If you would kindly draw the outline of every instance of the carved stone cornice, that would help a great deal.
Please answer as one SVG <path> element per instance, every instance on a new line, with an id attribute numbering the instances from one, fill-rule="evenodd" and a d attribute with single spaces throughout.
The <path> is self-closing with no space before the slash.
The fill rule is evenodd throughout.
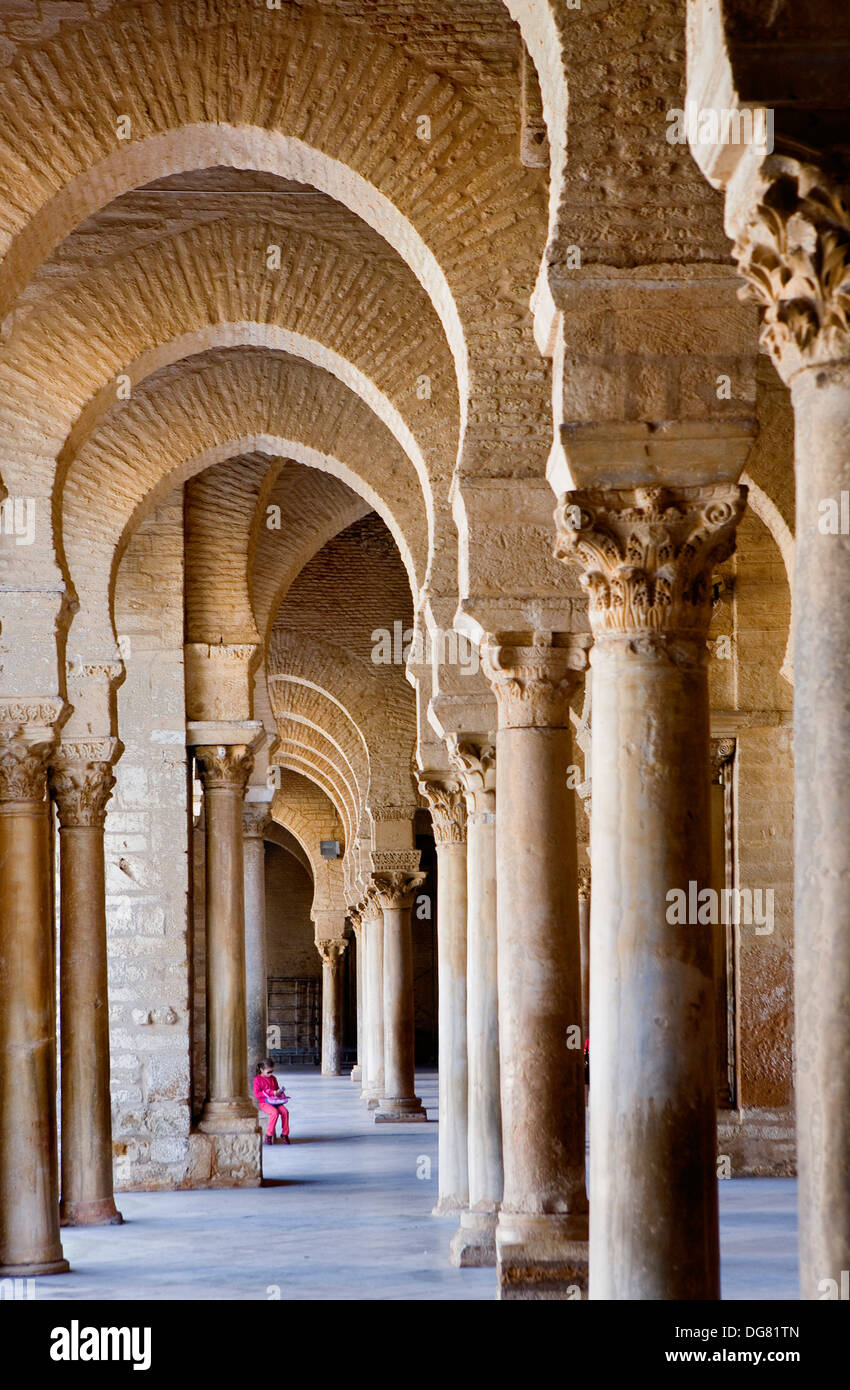
<path id="1" fill-rule="evenodd" d="M 111 761 L 72 760 L 64 755 L 60 761 L 54 761 L 49 774 L 49 788 L 57 807 L 61 829 L 84 827 L 104 828 L 107 804 L 116 782 Z"/>
<path id="2" fill-rule="evenodd" d="M 468 820 L 470 824 L 481 824 L 492 823 L 495 815 L 496 762 L 496 750 L 494 745 L 488 741 L 476 740 L 459 735 L 449 735 L 445 742 L 450 764 L 458 773 L 466 798 Z"/>
<path id="3" fill-rule="evenodd" d="M 419 870 L 420 850 L 373 850 L 370 856 L 372 873 L 415 873 Z"/>
<path id="4" fill-rule="evenodd" d="M 12 726 L 16 729 L 24 729 L 27 725 L 39 728 L 49 728 L 60 725 L 64 715 L 70 712 L 63 699 L 46 697 L 0 697 L 0 726 Z"/>
<path id="5" fill-rule="evenodd" d="M 47 788 L 47 765 L 53 746 L 52 737 L 33 738 L 20 729 L 0 729 L 0 803 L 44 802 Z"/>
<path id="6" fill-rule="evenodd" d="M 243 807 L 242 817 L 243 821 L 243 837 L 263 839 L 272 821 L 267 804 L 246 803 Z"/>
<path id="7" fill-rule="evenodd" d="M 372 880 L 378 903 L 383 911 L 409 910 L 413 905 L 417 891 L 425 881 L 426 873 L 385 872 L 387 873 L 373 873 Z"/>
<path id="8" fill-rule="evenodd" d="M 323 939 L 316 942 L 317 948 L 324 964 L 333 967 L 338 966 L 348 944 L 346 939 Z"/>
<path id="9" fill-rule="evenodd" d="M 369 805 L 368 810 L 373 822 L 382 823 L 412 821 L 417 809 L 415 802 L 408 803 L 385 803 L 377 805 Z"/>
<path id="10" fill-rule="evenodd" d="M 535 634 L 530 646 L 489 643 L 483 649 L 483 670 L 495 694 L 499 706 L 500 728 L 564 728 L 569 726 L 569 704 L 579 685 L 581 674 L 586 668 L 590 636 L 570 635 L 557 646 L 549 633 Z"/>
<path id="11" fill-rule="evenodd" d="M 675 654 L 669 643 L 700 643 L 700 652 L 682 652 L 682 659 L 702 659 L 711 615 L 711 577 L 713 569 L 733 554 L 736 529 L 745 507 L 746 488 L 731 483 L 673 489 L 654 486 L 614 490 L 587 490 L 564 494 L 555 512 L 558 534 L 555 557 L 582 567 L 581 583 L 590 595 L 589 617 L 596 644 L 627 638 L 630 649 L 640 654 L 663 651 Z"/>
<path id="12" fill-rule="evenodd" d="M 457 783 L 447 781 L 419 780 L 419 789 L 428 806 L 431 816 L 435 842 L 439 846 L 463 844 L 466 840 L 466 807 L 463 791 Z"/>
<path id="13" fill-rule="evenodd" d="M 244 794 L 253 769 L 253 752 L 248 745 L 231 744 L 213 746 L 201 745 L 194 747 L 194 752 L 199 776 L 205 791 L 224 789 L 236 790 Z"/>
<path id="14" fill-rule="evenodd" d="M 758 303 L 764 309 L 761 340 L 786 384 L 801 369 L 850 359 L 850 190 L 821 168 L 776 154 L 762 163 L 746 214 L 736 218 L 734 256 L 746 284 L 739 292 L 740 298 Z"/>

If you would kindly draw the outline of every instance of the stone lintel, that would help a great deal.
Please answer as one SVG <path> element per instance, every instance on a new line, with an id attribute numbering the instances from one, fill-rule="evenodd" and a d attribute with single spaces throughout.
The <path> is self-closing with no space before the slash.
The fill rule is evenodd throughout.
<path id="1" fill-rule="evenodd" d="M 642 421 L 625 421 L 565 423 L 561 425 L 561 440 L 574 488 L 624 488 L 643 485 L 698 486 L 719 482 L 738 482 L 757 432 L 756 420 L 744 419 L 676 420 L 653 423 Z"/>
<path id="2" fill-rule="evenodd" d="M 186 728 L 186 742 L 189 747 L 204 746 L 223 746 L 244 745 L 254 752 L 260 747 L 265 736 L 264 726 L 258 721 L 188 721 Z"/>

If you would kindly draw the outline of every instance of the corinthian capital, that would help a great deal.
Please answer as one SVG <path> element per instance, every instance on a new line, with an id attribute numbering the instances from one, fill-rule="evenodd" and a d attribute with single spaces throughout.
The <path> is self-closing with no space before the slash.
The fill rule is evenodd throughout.
<path id="1" fill-rule="evenodd" d="M 466 809 L 463 793 L 459 785 L 447 780 L 427 780 L 423 779 L 418 782 L 420 792 L 427 802 L 430 811 L 436 844 L 440 846 L 465 843 L 466 837 Z"/>
<path id="2" fill-rule="evenodd" d="M 22 729 L 0 729 L 0 803 L 31 802 L 41 802 L 45 799 L 47 762 L 52 748 L 52 736 L 37 740 L 28 738 Z"/>
<path id="3" fill-rule="evenodd" d="M 819 167 L 775 155 L 762 162 L 757 183 L 745 197 L 744 210 L 732 218 L 736 237 L 733 253 L 746 284 L 738 294 L 761 305 L 764 311 L 761 339 L 786 383 L 803 368 L 850 359 L 850 199 L 847 188 Z"/>
<path id="4" fill-rule="evenodd" d="M 324 964 L 335 966 L 340 962 L 347 946 L 347 939 L 329 939 L 317 940 L 316 945 Z"/>
<path id="5" fill-rule="evenodd" d="M 271 818 L 267 804 L 249 804 L 243 805 L 243 835 L 247 838 L 263 838 L 271 823 Z"/>
<path id="6" fill-rule="evenodd" d="M 568 634 L 557 644 L 551 633 L 534 634 L 530 645 L 487 644 L 483 654 L 483 669 L 497 699 L 501 728 L 542 727 L 568 727 L 570 701 L 578 688 L 581 675 L 587 664 L 588 636 Z"/>
<path id="7" fill-rule="evenodd" d="M 229 745 L 208 746 L 204 745 L 194 747 L 194 751 L 200 778 L 206 791 L 217 789 L 233 789 L 244 793 L 253 768 L 253 752 L 248 745 L 233 744 Z"/>
<path id="8" fill-rule="evenodd" d="M 473 824 L 485 823 L 493 818 L 495 810 L 496 764 L 496 750 L 493 744 L 485 740 L 476 740 L 460 735 L 450 735 L 446 740 L 449 762 L 457 772 L 465 794 L 469 821 Z"/>
<path id="9" fill-rule="evenodd" d="M 711 615 L 711 577 L 713 568 L 729 557 L 734 549 L 736 527 L 745 507 L 746 488 L 728 483 L 698 487 L 671 489 L 654 486 L 615 490 L 591 490 L 566 493 L 555 512 L 558 535 L 555 557 L 582 567 L 581 581 L 590 596 L 589 620 L 597 643 L 627 637 L 636 650 L 650 649 L 654 644 L 672 640 L 705 642 Z"/>
<path id="10" fill-rule="evenodd" d="M 386 873 L 373 873 L 372 880 L 376 899 L 382 911 L 403 910 L 411 908 L 415 899 L 416 892 L 426 879 L 426 873 L 384 872 Z"/>
<path id="11" fill-rule="evenodd" d="M 111 763 L 103 761 L 75 762 L 64 760 L 61 764 L 51 767 L 49 781 L 51 793 L 57 805 L 60 827 L 64 829 L 79 827 L 104 827 L 107 804 L 116 781 Z"/>

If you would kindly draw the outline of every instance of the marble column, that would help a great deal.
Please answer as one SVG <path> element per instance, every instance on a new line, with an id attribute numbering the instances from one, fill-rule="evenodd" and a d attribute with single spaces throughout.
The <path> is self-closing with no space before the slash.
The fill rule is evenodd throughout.
<path id="1" fill-rule="evenodd" d="M 570 699 L 578 689 L 590 639 L 563 634 L 535 633 L 526 646 L 497 645 L 485 649 L 484 668 L 498 701 L 497 768 L 497 935 L 504 1192 L 495 1235 L 500 1299 L 565 1299 L 582 1297 L 587 1281 L 588 1204 L 585 1188 L 585 1114 L 582 1052 L 569 1046 L 570 1031 L 580 1020 L 580 982 L 574 797 L 566 782 L 573 748 L 568 718 Z"/>
<path id="2" fill-rule="evenodd" d="M 578 893 L 578 912 L 580 947 L 581 989 L 581 1025 L 583 1043 L 589 1037 L 589 997 L 590 975 L 590 923 L 591 877 L 590 871 L 586 870 L 579 876 Z"/>
<path id="3" fill-rule="evenodd" d="M 343 938 L 317 940 L 317 945 L 323 964 L 321 1075 L 326 1076 L 337 1076 L 341 1075 L 342 1032 L 341 962 L 347 943 Z"/>
<path id="4" fill-rule="evenodd" d="M 366 944 L 366 1032 L 365 1043 L 366 1071 L 361 1098 L 370 1110 L 376 1109 L 384 1091 L 384 1016 L 383 993 L 383 916 L 381 905 L 371 891 L 362 910 L 363 938 Z"/>
<path id="5" fill-rule="evenodd" d="M 850 903 L 846 887 L 850 878 L 850 626 L 850 331 L 847 290 L 850 273 L 850 184 L 840 185 L 824 169 L 777 156 L 764 162 L 757 179 L 727 195 L 727 224 L 736 238 L 734 253 L 753 299 L 764 308 L 762 342 L 790 391 L 794 414 L 796 493 L 795 559 L 793 580 L 795 828 L 794 996 L 801 1292 L 804 1298 L 818 1300 L 841 1288 L 850 1263 Z"/>
<path id="6" fill-rule="evenodd" d="M 356 1059 L 351 1072 L 350 1079 L 352 1083 L 362 1086 L 363 1074 L 363 1025 L 364 1003 L 364 962 L 362 928 L 360 915 L 358 909 L 350 908 L 349 915 L 354 935 L 356 999 Z"/>
<path id="7" fill-rule="evenodd" d="M 261 804 L 248 803 L 243 808 L 243 837 L 247 1053 L 249 1075 L 253 1074 L 257 1064 L 269 1051 L 268 1034 L 265 863 L 265 835 L 270 823 L 268 809 Z"/>
<path id="8" fill-rule="evenodd" d="M 112 769 L 117 740 L 106 739 L 84 743 L 63 744 L 53 760 L 49 786 L 57 807 L 60 831 L 60 1016 L 61 1061 L 61 1220 L 63 1225 L 121 1224 L 122 1218 L 115 1205 L 113 1187 L 104 841 L 106 807 L 115 781 Z"/>
<path id="9" fill-rule="evenodd" d="M 690 905 L 711 882 L 709 799 L 710 780 L 707 645 L 713 569 L 731 555 L 746 492 L 733 484 L 667 490 L 659 487 L 568 493 L 557 510 L 559 557 L 579 565 L 590 600 L 593 653 L 591 984 L 590 1007 L 591 1066 L 590 1297 L 613 1300 L 707 1300 L 719 1298 L 716 1151 L 715 1034 L 712 928 L 690 920 Z"/>
<path id="10" fill-rule="evenodd" d="M 432 1215 L 443 1216 L 465 1209 L 469 1199 L 468 1152 L 467 974 L 467 881 L 466 810 L 462 792 L 457 782 L 429 779 L 419 781 L 419 789 L 429 805 L 435 837 L 437 864 L 438 1031 L 438 1199 Z"/>
<path id="11" fill-rule="evenodd" d="M 55 734 L 49 725 L 35 727 L 0 722 L 0 1032 L 0 1276 L 24 1277 L 68 1271 L 61 1244 L 58 1187 L 55 956 L 51 910 L 48 805 L 46 797 L 46 766 Z"/>
<path id="12" fill-rule="evenodd" d="M 452 1263 L 461 1267 L 496 1265 L 495 1236 L 503 1183 L 498 1020 L 495 748 L 491 743 L 453 737 L 449 741 L 449 759 L 459 773 L 467 804 L 467 1001 L 469 1202 L 449 1247 Z"/>
<path id="13" fill-rule="evenodd" d="M 204 790 L 206 953 L 208 1076 L 207 1096 L 199 1129 L 210 1134 L 257 1127 L 257 1112 L 249 1093 L 246 1011 L 243 845 L 243 799 L 254 756 L 247 745 L 195 746 L 195 758 Z"/>
<path id="14" fill-rule="evenodd" d="M 383 1091 L 375 1113 L 376 1123 L 427 1121 L 427 1115 L 415 1091 L 413 967 L 412 953 L 411 912 L 417 888 L 424 882 L 425 875 L 405 868 L 400 871 L 373 872 L 372 881 L 383 916 L 383 977 L 384 1067 Z M 418 852 L 404 852 L 404 858 L 418 862 Z"/>

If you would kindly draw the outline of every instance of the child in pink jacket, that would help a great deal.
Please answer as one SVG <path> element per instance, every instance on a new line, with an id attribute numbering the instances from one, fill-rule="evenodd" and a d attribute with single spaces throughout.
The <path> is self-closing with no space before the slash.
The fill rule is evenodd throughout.
<path id="1" fill-rule="evenodd" d="M 283 1142 L 289 1145 L 289 1113 L 284 1103 L 288 1098 L 282 1088 L 278 1088 L 278 1084 L 273 1072 L 273 1062 L 269 1059 L 264 1059 L 257 1065 L 253 1088 L 260 1110 L 270 1116 L 264 1143 L 273 1145 L 277 1122 L 280 1117 Z"/>

